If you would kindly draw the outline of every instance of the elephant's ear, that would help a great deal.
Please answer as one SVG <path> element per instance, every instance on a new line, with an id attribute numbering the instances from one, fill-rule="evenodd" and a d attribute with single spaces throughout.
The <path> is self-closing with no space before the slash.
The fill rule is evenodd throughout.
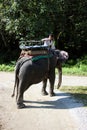
<path id="1" fill-rule="evenodd" d="M 55 50 L 55 54 L 58 60 L 60 57 L 60 50 L 56 49 L 58 50 Z"/>
<path id="2" fill-rule="evenodd" d="M 69 57 L 67 52 L 65 51 L 55 50 L 57 57 L 58 61 L 62 63 L 66 61 L 68 58 Z"/>
<path id="3" fill-rule="evenodd" d="M 62 58 L 63 58 L 60 50 L 55 50 L 55 51 L 57 58 L 58 61 L 62 62 Z"/>
<path id="4" fill-rule="evenodd" d="M 59 56 L 60 52 L 61 51 L 57 49 L 56 51 L 55 49 L 55 53 Z"/>

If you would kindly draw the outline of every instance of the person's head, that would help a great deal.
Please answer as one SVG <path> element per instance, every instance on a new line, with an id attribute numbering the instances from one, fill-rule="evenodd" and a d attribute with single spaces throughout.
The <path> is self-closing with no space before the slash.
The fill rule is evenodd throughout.
<path id="1" fill-rule="evenodd" d="M 49 34 L 49 39 L 51 40 L 55 39 L 54 38 L 53 34 Z"/>

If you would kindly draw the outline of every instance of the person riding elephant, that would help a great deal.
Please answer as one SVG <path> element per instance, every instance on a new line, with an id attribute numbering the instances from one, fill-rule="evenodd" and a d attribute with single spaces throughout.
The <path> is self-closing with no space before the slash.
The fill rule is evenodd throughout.
<path id="1" fill-rule="evenodd" d="M 44 42 L 44 46 L 46 46 L 52 49 L 55 49 L 54 40 L 54 35 L 53 34 L 49 34 L 49 37 L 41 39 L 42 42 Z"/>

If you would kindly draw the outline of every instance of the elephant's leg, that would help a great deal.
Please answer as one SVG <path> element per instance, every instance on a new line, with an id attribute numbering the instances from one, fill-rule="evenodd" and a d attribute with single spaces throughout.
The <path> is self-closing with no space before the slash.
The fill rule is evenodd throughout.
<path id="1" fill-rule="evenodd" d="M 18 89 L 17 92 L 18 90 L 17 95 L 17 106 L 20 110 L 20 108 L 24 108 L 25 106 L 25 104 L 23 104 L 23 95 L 24 93 L 23 84 L 19 83 Z"/>
<path id="2" fill-rule="evenodd" d="M 18 94 L 17 103 L 17 107 L 20 109 L 25 107 L 25 104 L 23 104 L 23 94 L 21 93 L 22 94 Z"/>
<path id="3" fill-rule="evenodd" d="M 50 91 L 49 92 L 50 96 L 55 96 L 54 89 L 54 83 L 51 83 L 50 87 Z"/>
<path id="4" fill-rule="evenodd" d="M 47 91 L 46 90 L 47 83 L 47 79 L 46 77 L 43 81 L 42 91 L 42 95 L 48 95 Z"/>
<path id="5" fill-rule="evenodd" d="M 49 92 L 50 96 L 55 96 L 54 89 L 55 76 L 55 71 L 54 73 L 50 75 L 49 80 L 50 84 L 50 88 Z"/>

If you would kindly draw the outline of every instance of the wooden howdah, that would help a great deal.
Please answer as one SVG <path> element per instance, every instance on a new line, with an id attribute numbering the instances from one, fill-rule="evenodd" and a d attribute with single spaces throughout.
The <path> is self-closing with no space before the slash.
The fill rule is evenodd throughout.
<path id="1" fill-rule="evenodd" d="M 48 54 L 48 47 L 46 46 L 41 45 L 37 45 L 31 46 L 22 45 L 18 47 L 21 49 L 21 54 L 19 55 L 23 56 L 27 55 L 25 56 L 29 55 L 33 56 L 40 55 L 44 55 Z"/>

